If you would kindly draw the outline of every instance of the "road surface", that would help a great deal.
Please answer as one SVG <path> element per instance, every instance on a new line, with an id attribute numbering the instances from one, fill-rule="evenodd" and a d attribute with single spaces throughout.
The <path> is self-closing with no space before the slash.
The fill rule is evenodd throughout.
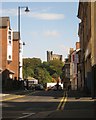
<path id="1" fill-rule="evenodd" d="M 58 91 L 54 91 L 50 90 L 52 91 L 38 91 L 30 92 L 30 91 L 26 94 L 14 94 L 8 95 L 3 97 L 2 108 L 2 116 L 3 120 L 5 117 L 6 119 L 10 118 L 13 120 L 28 119 L 39 118 L 94 118 L 96 114 L 95 115 L 96 109 L 95 110 L 96 106 L 95 100 L 94 100 L 89 97 L 83 96 L 83 97 L 79 95 L 78 97 L 74 91 L 73 93 L 71 92 Z"/>

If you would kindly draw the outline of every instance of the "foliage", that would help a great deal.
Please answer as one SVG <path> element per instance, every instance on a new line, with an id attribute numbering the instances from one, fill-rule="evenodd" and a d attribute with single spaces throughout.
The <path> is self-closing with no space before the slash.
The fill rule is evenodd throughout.
<path id="1" fill-rule="evenodd" d="M 38 79 L 39 81 L 39 83 L 43 83 L 52 82 L 52 78 L 46 69 L 40 68 L 42 67 L 37 67 L 34 71 L 34 78 Z"/>
<path id="2" fill-rule="evenodd" d="M 34 70 L 37 66 L 41 65 L 41 60 L 38 58 L 24 58 L 23 61 L 23 78 L 27 78 L 29 76 L 33 77 L 34 75 Z"/>
<path id="3" fill-rule="evenodd" d="M 39 84 L 40 83 L 44 84 L 43 83 L 51 82 L 54 80 L 52 79 L 56 79 L 61 76 L 62 76 L 62 69 L 63 65 L 64 65 L 62 61 L 56 60 L 54 60 L 47 62 L 44 61 L 42 64 L 41 59 L 37 58 L 25 58 L 27 59 L 23 59 L 23 78 L 33 77 L 39 80 Z"/>

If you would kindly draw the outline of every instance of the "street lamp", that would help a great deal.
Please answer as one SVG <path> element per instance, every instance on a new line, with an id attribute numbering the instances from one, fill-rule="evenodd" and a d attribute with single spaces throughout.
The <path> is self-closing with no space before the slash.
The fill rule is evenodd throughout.
<path id="1" fill-rule="evenodd" d="M 20 29 L 20 9 L 25 8 L 26 8 L 25 11 L 25 12 L 29 12 L 29 10 L 27 6 L 19 6 L 18 9 L 18 28 L 19 38 L 19 74 L 18 72 L 19 76 L 19 81 L 21 79 L 22 75 L 22 49 L 21 51 L 22 47 L 21 49 L 20 46 L 21 46 L 25 45 L 24 41 L 23 44 L 21 40 Z"/>
<path id="2" fill-rule="evenodd" d="M 18 27 L 19 37 L 21 40 L 20 35 L 20 9 L 22 8 L 26 8 L 25 11 L 25 12 L 29 12 L 30 11 L 27 6 L 19 6 L 18 9 Z"/>

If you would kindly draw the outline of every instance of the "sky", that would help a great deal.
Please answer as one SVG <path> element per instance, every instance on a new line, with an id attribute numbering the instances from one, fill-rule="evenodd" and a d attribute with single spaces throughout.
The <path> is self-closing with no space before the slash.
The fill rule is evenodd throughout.
<path id="1" fill-rule="evenodd" d="M 10 18 L 10 25 L 13 30 L 14 31 L 18 31 L 18 6 L 23 7 L 28 6 L 31 12 L 25 13 L 25 8 L 20 8 L 20 17 L 21 19 L 20 26 L 21 40 L 26 43 L 25 44 L 23 47 L 23 57 L 32 57 L 39 58 L 43 61 L 47 61 L 47 51 L 53 51 L 53 54 L 56 54 L 63 55 L 63 60 L 68 56 L 69 50 L 69 49 L 73 47 L 75 50 L 75 43 L 79 41 L 78 32 L 79 19 L 77 18 L 78 10 L 78 2 L 2 2 L 2 7 L 0 11 L 0 16 L 9 16 Z"/>

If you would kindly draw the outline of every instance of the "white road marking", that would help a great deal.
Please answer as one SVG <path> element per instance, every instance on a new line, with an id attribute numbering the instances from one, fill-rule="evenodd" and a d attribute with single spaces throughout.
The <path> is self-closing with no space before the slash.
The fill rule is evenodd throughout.
<path id="1" fill-rule="evenodd" d="M 28 117 L 36 113 L 21 113 L 26 115 L 19 117 L 16 119 L 14 120 L 16 120 Z"/>

